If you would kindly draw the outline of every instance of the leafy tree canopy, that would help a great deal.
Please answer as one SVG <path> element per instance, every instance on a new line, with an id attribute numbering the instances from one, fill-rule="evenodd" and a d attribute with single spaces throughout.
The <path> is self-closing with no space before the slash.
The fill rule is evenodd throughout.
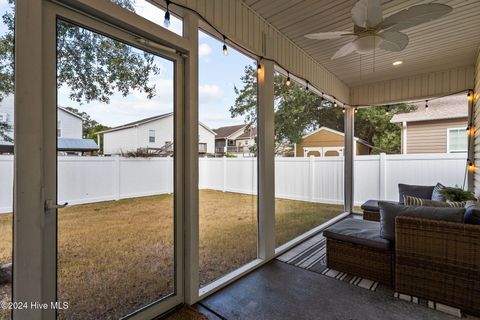
<path id="1" fill-rule="evenodd" d="M 319 96 L 297 84 L 292 82 L 290 86 L 286 86 L 286 79 L 277 73 L 274 78 L 275 110 L 275 133 L 277 144 L 277 150 L 283 150 L 284 146 L 300 142 L 305 134 L 323 126 L 343 132 L 344 128 L 344 115 L 341 108 L 334 108 L 330 102 L 324 101 Z M 359 110 L 355 117 L 355 135 L 382 150 L 393 153 L 400 153 L 400 126 L 390 123 L 391 118 L 394 114 L 412 111 L 416 107 L 403 104 L 367 108 Z M 231 117 L 243 116 L 247 124 L 255 126 L 257 111 L 257 74 L 255 65 L 249 65 L 245 67 L 245 74 L 240 78 L 244 86 L 240 89 L 235 86 L 234 91 L 237 96 L 234 105 L 230 107 Z"/>
<path id="2" fill-rule="evenodd" d="M 154 84 L 149 83 L 149 75 L 158 74 L 160 70 L 154 61 L 154 55 L 142 52 L 120 42 L 66 22 L 59 22 L 57 26 L 57 70 L 58 86 L 68 85 L 71 99 L 80 103 L 87 103 L 95 100 L 108 103 L 112 95 L 117 91 L 126 96 L 136 90 L 146 93 L 148 98 L 152 98 L 156 93 Z M 14 27 L 14 0 L 8 0 L 11 9 L 3 14 L 2 19 L 7 28 L 7 32 L 0 36 L 0 100 L 9 94 L 14 93 L 14 63 L 13 59 Z M 115 0 L 116 3 L 131 11 L 134 11 L 133 0 Z"/>

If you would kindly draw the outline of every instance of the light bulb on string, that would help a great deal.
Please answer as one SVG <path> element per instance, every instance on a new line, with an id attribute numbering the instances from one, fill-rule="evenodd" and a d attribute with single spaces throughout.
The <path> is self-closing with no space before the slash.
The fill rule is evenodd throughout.
<path id="1" fill-rule="evenodd" d="M 430 109 L 429 108 L 428 104 L 428 100 L 426 100 L 425 109 L 426 110 Z"/>
<path id="2" fill-rule="evenodd" d="M 344 106 L 342 109 L 342 113 L 345 113 L 346 111 Z"/>
<path id="3" fill-rule="evenodd" d="M 228 54 L 228 49 L 226 43 L 226 36 L 223 36 L 223 41 L 224 39 L 223 46 L 223 53 L 226 57 Z"/>
<path id="4" fill-rule="evenodd" d="M 164 26 L 167 28 L 171 27 L 170 26 L 170 15 L 169 8 L 170 0 L 166 0 L 166 11 L 164 17 Z"/>
<path id="5" fill-rule="evenodd" d="M 306 86 L 305 90 L 308 91 L 309 91 L 309 82 L 310 81 L 306 80 Z"/>
<path id="6" fill-rule="evenodd" d="M 286 85 L 289 86 L 291 85 L 290 75 L 289 72 L 287 72 L 287 76 Z"/>
<path id="7" fill-rule="evenodd" d="M 257 71 L 260 75 L 262 69 L 261 65 L 262 64 L 258 63 L 257 67 Z"/>
<path id="8" fill-rule="evenodd" d="M 358 111 L 358 107 L 355 107 L 354 109 L 354 113 L 357 113 Z"/>

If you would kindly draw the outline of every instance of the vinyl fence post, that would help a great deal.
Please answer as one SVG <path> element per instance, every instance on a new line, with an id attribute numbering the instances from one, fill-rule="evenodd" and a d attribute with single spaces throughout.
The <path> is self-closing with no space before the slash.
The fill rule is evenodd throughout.
<path id="1" fill-rule="evenodd" d="M 309 180 L 310 198 L 310 202 L 313 202 L 314 198 L 314 184 L 315 176 L 314 161 L 314 157 L 310 156 L 312 157 L 309 157 Z"/>
<path id="2" fill-rule="evenodd" d="M 227 156 L 226 158 L 224 155 L 222 164 L 223 166 L 223 184 L 222 191 L 224 192 L 226 191 L 227 179 Z"/>
<path id="3" fill-rule="evenodd" d="M 387 180 L 386 173 L 386 154 L 384 153 L 380 153 L 379 162 L 379 193 L 380 191 L 379 199 L 382 200 L 387 200 L 386 197 L 386 191 L 387 183 L 386 178 Z"/>
<path id="4" fill-rule="evenodd" d="M 120 157 L 121 156 L 118 155 L 114 156 L 114 181 L 113 179 L 114 187 L 114 199 L 116 200 L 120 200 Z"/>

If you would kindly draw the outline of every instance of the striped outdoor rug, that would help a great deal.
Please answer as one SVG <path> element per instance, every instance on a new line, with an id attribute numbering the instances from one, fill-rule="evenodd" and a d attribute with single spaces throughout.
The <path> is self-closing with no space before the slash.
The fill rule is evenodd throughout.
<path id="1" fill-rule="evenodd" d="M 462 317 L 462 311 L 459 309 L 431 301 L 407 295 L 397 293 L 391 288 L 374 281 L 342 272 L 327 268 L 326 263 L 326 240 L 322 233 L 320 233 L 283 254 L 276 259 L 286 263 L 308 270 L 342 281 L 347 282 L 353 285 L 369 290 L 383 293 L 403 300 L 422 305 L 426 307 L 440 311 L 458 317 Z M 463 315 L 469 319 L 478 319 L 477 317 Z"/>

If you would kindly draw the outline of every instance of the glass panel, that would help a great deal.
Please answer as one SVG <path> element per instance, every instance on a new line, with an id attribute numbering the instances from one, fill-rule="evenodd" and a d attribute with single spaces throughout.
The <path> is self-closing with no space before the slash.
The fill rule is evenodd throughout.
<path id="1" fill-rule="evenodd" d="M 173 162 L 173 144 L 164 141 L 174 141 L 174 120 L 173 105 L 174 83 L 174 63 L 91 31 L 59 20 L 57 26 L 58 117 L 62 125 L 62 138 L 58 138 L 58 203 L 69 202 L 71 206 L 58 210 L 58 300 L 69 303 L 69 308 L 58 312 L 59 319 L 112 319 L 124 316 L 175 292 Z M 155 131 L 158 139 L 153 143 L 149 143 L 150 131 Z"/>
<path id="2" fill-rule="evenodd" d="M 14 1 L 0 1 L 0 14 L 2 18 L 0 25 L 0 58 L 1 62 L 0 73 L 0 304 L 6 303 L 11 301 L 12 275 L 12 253 L 13 227 L 12 223 L 13 217 L 12 213 L 13 209 L 13 180 L 14 158 L 13 159 L 14 145 L 14 75 L 13 64 L 14 60 L 13 51 L 14 29 Z M 10 310 L 6 308 L 0 308 L 0 319 L 10 319 Z"/>
<path id="3" fill-rule="evenodd" d="M 183 37 L 183 20 L 170 12 L 169 24 L 165 22 L 165 10 L 157 5 L 152 4 L 149 0 L 110 0 L 115 3 L 160 26 L 166 28 L 175 33 Z"/>
<path id="4" fill-rule="evenodd" d="M 276 149 L 275 164 L 275 205 L 276 245 L 279 246 L 333 218 L 344 211 L 344 192 L 343 188 L 344 178 L 344 115 L 341 108 L 334 107 L 332 103 L 324 100 L 311 91 L 291 80 L 289 86 L 285 77 L 279 74 L 275 74 L 275 145 Z"/>
<path id="5" fill-rule="evenodd" d="M 357 212 L 362 212 L 360 206 L 368 200 L 376 200 L 401 201 L 397 185 L 402 184 L 433 186 L 440 182 L 444 186 L 465 188 L 467 149 L 467 138 L 466 134 L 468 105 L 466 92 L 461 94 L 428 100 L 428 109 L 425 102 L 407 102 L 398 104 L 361 108 L 355 113 L 355 136 L 373 147 L 368 154 L 356 152 L 354 166 L 354 202 Z"/>
<path id="6" fill-rule="evenodd" d="M 256 119 L 257 98 L 256 62 L 232 48 L 228 48 L 228 56 L 224 55 L 221 42 L 203 32 L 199 32 L 199 176 L 200 202 L 200 281 L 201 287 L 257 258 L 257 196 Z"/>

